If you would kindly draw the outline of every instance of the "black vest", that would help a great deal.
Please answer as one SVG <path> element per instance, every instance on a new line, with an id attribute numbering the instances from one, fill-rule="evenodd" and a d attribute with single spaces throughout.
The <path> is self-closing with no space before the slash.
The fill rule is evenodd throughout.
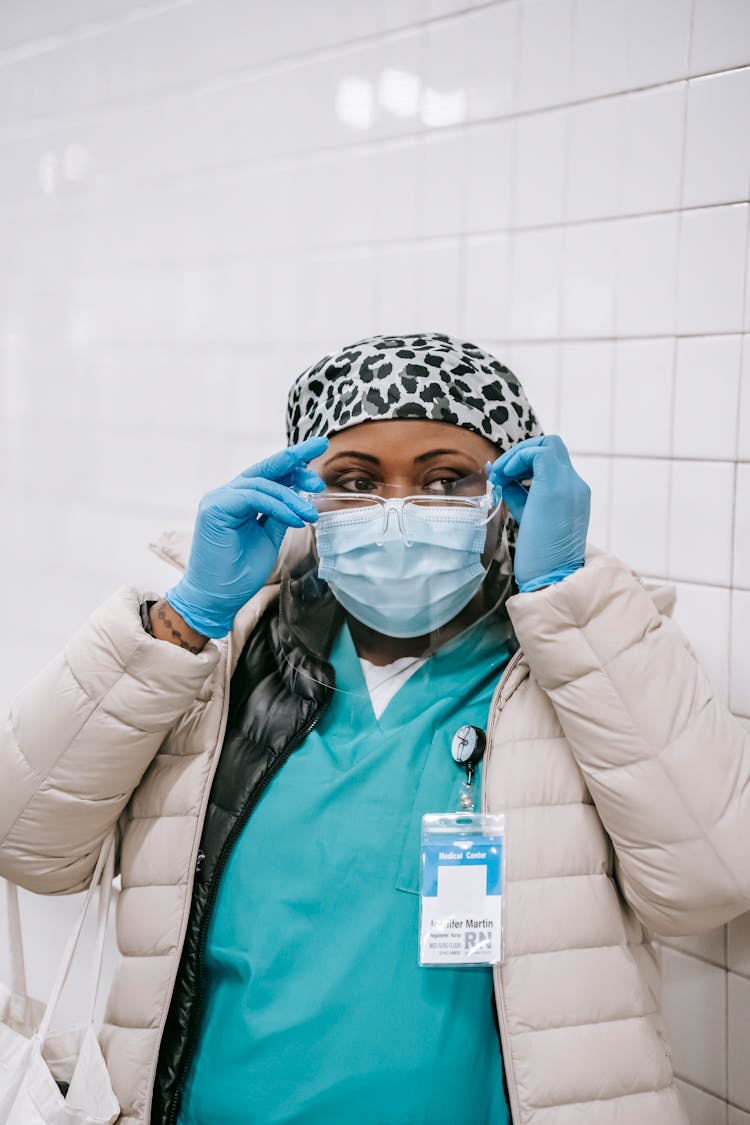
<path id="1" fill-rule="evenodd" d="M 267 784 L 306 736 L 326 706 L 334 684 L 334 671 L 327 658 L 341 622 L 341 612 L 333 597 L 310 571 L 299 578 L 284 581 L 279 599 L 265 613 L 247 641 L 232 675 L 227 729 L 212 786 L 201 837 L 186 936 L 160 1048 L 150 1118 L 152 1125 L 173 1125 L 177 1121 L 181 1090 L 196 1046 L 204 994 L 201 973 L 203 947 L 223 868 L 234 844 Z M 141 608 L 146 625 L 150 603 Z"/>

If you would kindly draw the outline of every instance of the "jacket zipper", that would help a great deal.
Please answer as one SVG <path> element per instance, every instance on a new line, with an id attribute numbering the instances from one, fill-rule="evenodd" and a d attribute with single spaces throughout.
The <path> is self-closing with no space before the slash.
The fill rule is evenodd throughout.
<path id="1" fill-rule="evenodd" d="M 214 905 L 223 868 L 233 847 L 265 789 L 294 751 L 315 727 L 327 705 L 327 700 L 316 714 L 287 746 L 284 752 L 255 788 L 243 808 L 221 850 L 210 886 L 199 933 L 196 961 L 196 985 L 188 1032 L 188 1042 L 185 1056 L 180 1067 L 180 1075 L 176 1085 L 167 1119 L 167 1125 L 176 1125 L 180 1097 L 186 1076 L 195 1052 L 202 995 L 202 964 L 208 925 Z M 201 855 L 206 856 L 199 850 L 196 871 L 202 866 Z"/>
<path id="2" fill-rule="evenodd" d="M 521 1119 L 515 1081 L 512 1072 L 509 1038 L 503 988 L 501 977 L 501 967 L 493 966 L 493 979 L 502 1053 L 502 1058 L 510 1104 L 511 1121 L 518 1124 Z M 482 771 L 482 809 L 486 812 L 486 791 L 485 787 L 492 742 L 491 733 L 494 727 L 495 715 L 500 709 L 499 703 L 502 690 L 510 675 L 524 655 L 520 647 L 508 664 L 496 687 L 490 707 L 488 727 L 488 741 L 485 766 Z"/>

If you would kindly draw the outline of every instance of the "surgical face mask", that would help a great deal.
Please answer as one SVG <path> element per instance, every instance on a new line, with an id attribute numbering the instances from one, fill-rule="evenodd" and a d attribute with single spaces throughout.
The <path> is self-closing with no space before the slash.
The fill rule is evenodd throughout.
<path id="1" fill-rule="evenodd" d="M 485 545 L 491 499 L 489 494 L 484 503 L 460 505 L 392 500 L 351 509 L 322 511 L 316 525 L 316 535 L 320 577 L 327 581 L 336 598 L 352 616 L 384 635 L 404 638 L 424 635 L 446 624 L 466 606 L 481 585 L 487 571 L 480 559 Z"/>

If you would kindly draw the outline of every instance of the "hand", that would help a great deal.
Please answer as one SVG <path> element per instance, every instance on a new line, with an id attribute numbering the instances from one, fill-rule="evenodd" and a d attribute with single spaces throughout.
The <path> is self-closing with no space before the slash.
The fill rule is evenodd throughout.
<path id="1" fill-rule="evenodd" d="M 567 448 L 558 435 L 548 435 L 524 440 L 502 455 L 490 468 L 490 479 L 502 488 L 504 501 L 520 527 L 515 552 L 514 570 L 519 591 L 526 592 L 558 582 L 583 566 L 590 510 L 590 488 L 574 470 Z M 519 482 L 530 479 L 528 490 Z"/>
<path id="2" fill-rule="evenodd" d="M 329 444 L 325 437 L 315 437 L 277 453 L 240 474 L 227 484 L 206 494 L 199 505 L 193 541 L 186 571 L 181 580 L 165 594 L 168 602 L 192 629 L 205 636 L 216 638 L 227 634 L 239 609 L 264 585 L 274 566 L 287 527 L 300 527 L 317 519 L 317 509 L 293 490 L 321 491 L 325 486 L 320 477 L 307 467 L 307 462 L 321 455 Z"/>

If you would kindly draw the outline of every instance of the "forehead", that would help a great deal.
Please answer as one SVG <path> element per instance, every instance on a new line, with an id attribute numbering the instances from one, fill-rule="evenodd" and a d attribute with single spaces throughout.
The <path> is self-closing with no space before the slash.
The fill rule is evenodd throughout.
<path id="1" fill-rule="evenodd" d="M 433 448 L 460 453 L 482 464 L 498 455 L 496 448 L 484 437 L 463 427 L 446 423 L 424 420 L 391 419 L 363 423 L 331 435 L 326 459 L 343 451 L 360 452 L 376 457 L 382 462 L 386 461 L 408 463 Z"/>

